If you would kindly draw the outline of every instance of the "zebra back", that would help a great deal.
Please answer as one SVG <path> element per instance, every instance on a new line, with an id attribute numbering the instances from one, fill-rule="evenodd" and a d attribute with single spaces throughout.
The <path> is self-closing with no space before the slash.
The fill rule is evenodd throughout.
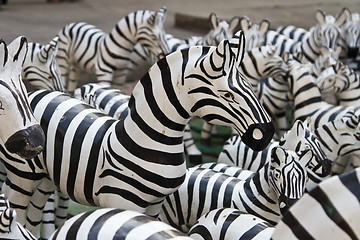
<path id="1" fill-rule="evenodd" d="M 194 226 L 189 230 L 189 236 L 195 240 L 206 240 L 210 239 L 214 240 L 227 239 L 255 239 L 270 240 L 275 229 L 273 225 L 262 219 L 254 215 L 231 208 L 221 208 L 210 211 L 199 218 Z"/>
<path id="2" fill-rule="evenodd" d="M 87 239 L 119 239 L 138 240 L 153 239 L 164 240 L 177 239 L 190 240 L 192 239 L 174 228 L 164 223 L 146 215 L 134 211 L 110 208 L 103 208 L 76 215 L 65 222 L 60 228 L 56 230 L 50 238 L 50 240 L 70 238 L 71 239 L 83 239 L 85 235 Z"/>
<path id="3" fill-rule="evenodd" d="M 10 208 L 10 207 L 9 203 L 4 194 L 0 194 L 0 238 L 3 239 L 12 240 L 10 239 L 19 240 L 36 240 L 35 236 L 32 235 L 29 231 L 19 224 L 16 220 L 16 211 Z"/>
<path id="4" fill-rule="evenodd" d="M 264 19 L 258 24 L 253 24 L 247 16 L 242 16 L 240 22 L 240 29 L 244 32 L 245 36 L 246 42 L 245 50 L 248 51 L 256 47 L 260 47 L 260 46 L 264 45 L 265 41 L 264 38 L 267 31 L 269 30 L 270 26 L 270 22 L 268 19 Z"/>
<path id="5" fill-rule="evenodd" d="M 62 79 L 58 64 L 56 60 L 57 49 L 57 42 L 58 38 L 56 37 L 49 43 L 45 45 L 42 45 L 38 43 L 28 43 L 28 53 L 24 62 L 22 74 L 23 82 L 28 83 L 32 90 L 42 89 L 55 90 L 65 92 L 65 84 Z"/>
<path id="6" fill-rule="evenodd" d="M 305 185 L 307 178 L 306 168 L 313 154 L 312 150 L 307 150 L 297 153 L 279 147 L 275 147 L 272 152 L 271 162 L 265 164 L 263 168 L 250 177 L 245 180 L 241 180 L 235 177 L 209 169 L 203 169 L 198 167 L 190 168 L 187 170 L 185 181 L 176 192 L 166 197 L 159 216 L 160 219 L 183 231 L 188 231 L 202 215 L 216 208 L 230 207 L 251 213 L 274 224 L 279 220 L 281 214 L 299 198 L 301 197 L 305 189 Z"/>

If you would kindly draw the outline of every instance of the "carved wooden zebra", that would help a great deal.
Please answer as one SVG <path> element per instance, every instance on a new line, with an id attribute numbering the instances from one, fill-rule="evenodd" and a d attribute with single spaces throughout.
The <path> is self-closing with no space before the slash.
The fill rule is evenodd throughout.
<path id="1" fill-rule="evenodd" d="M 336 18 L 330 15 L 326 15 L 321 9 L 316 12 L 316 18 L 318 22 L 315 26 L 310 29 L 307 33 L 305 33 L 300 41 L 295 40 L 290 38 L 285 32 L 280 30 L 281 34 L 275 31 L 268 31 L 265 37 L 265 43 L 268 44 L 279 45 L 278 54 L 280 55 L 285 52 L 295 53 L 300 52 L 304 55 L 303 62 L 314 62 L 320 52 L 321 47 L 327 47 L 333 49 L 335 49 L 337 45 L 340 32 L 340 26 L 345 22 L 346 18 L 345 14 L 340 15 Z"/>
<path id="2" fill-rule="evenodd" d="M 19 240 L 36 240 L 35 236 L 34 236 L 26 229 L 20 224 L 16 221 L 16 212 L 12 209 L 10 207 L 9 203 L 4 194 L 0 194 L 0 239 L 5 239 L 10 240 L 14 239 Z"/>
<path id="3" fill-rule="evenodd" d="M 48 43 L 49 44 L 42 45 L 38 43 L 28 43 L 28 53 L 25 59 L 22 74 L 22 78 L 24 82 L 29 88 L 33 90 L 38 89 L 45 89 L 61 91 L 65 92 L 65 85 L 62 79 L 60 71 L 58 64 L 56 60 L 57 49 L 57 37 Z"/>
<path id="4" fill-rule="evenodd" d="M 79 214 L 69 219 L 58 229 L 53 234 L 50 238 L 51 240 L 62 239 L 119 239 L 138 240 L 153 239 L 164 240 L 169 239 L 190 240 L 192 239 L 169 225 L 146 215 L 135 211 L 112 208 L 103 208 Z"/>
<path id="5" fill-rule="evenodd" d="M 192 36 L 185 39 L 181 39 L 177 38 L 170 34 L 166 34 L 166 40 L 169 46 L 170 52 L 172 52 L 183 49 L 193 46 L 217 46 L 222 40 L 227 39 L 231 39 L 236 29 L 239 24 L 240 18 L 238 17 L 234 17 L 228 21 L 217 18 L 219 17 L 214 13 L 210 13 L 209 18 L 210 31 L 204 36 Z M 146 48 L 140 44 L 136 44 L 132 53 L 130 57 L 131 61 L 129 63 L 128 68 L 134 72 L 141 71 L 140 67 L 145 68 L 154 64 L 157 59 L 153 57 L 150 51 Z M 124 79 L 115 79 L 117 84 L 121 84 Z M 125 80 L 129 81 L 133 81 L 132 76 L 131 76 Z"/>
<path id="6" fill-rule="evenodd" d="M 349 58 L 356 58 L 359 54 L 360 43 L 359 39 L 360 35 L 360 14 L 358 13 L 353 13 L 347 8 L 343 8 L 342 13 L 346 15 L 346 19 L 344 23 L 341 27 L 341 36 L 343 43 L 341 41 L 340 44 L 342 43 L 343 50 L 342 57 Z"/>
<path id="7" fill-rule="evenodd" d="M 253 24 L 247 16 L 242 16 L 240 22 L 240 29 L 244 32 L 246 41 L 245 51 L 249 51 L 254 48 L 259 47 L 264 45 L 264 37 L 270 26 L 270 22 L 268 19 L 264 19 L 258 24 Z"/>
<path id="8" fill-rule="evenodd" d="M 166 8 L 160 8 L 156 13 L 148 10 L 141 10 L 130 13 L 119 21 L 109 34 L 104 33 L 103 31 L 90 24 L 81 22 L 67 24 L 63 29 L 59 31 L 58 50 L 57 60 L 64 80 L 67 84 L 67 89 L 71 94 L 75 90 L 77 82 L 77 68 L 81 68 L 87 71 L 95 72 L 98 81 L 109 85 L 112 80 L 114 70 L 124 71 L 124 76 L 127 76 L 127 65 L 130 60 L 130 55 L 133 50 L 134 46 L 138 42 L 148 49 L 158 60 L 170 52 L 165 39 L 165 33 L 163 28 L 166 12 Z"/>
<path id="9" fill-rule="evenodd" d="M 30 95 L 31 103 L 35 116 L 40 120 L 46 134 L 46 150 L 38 157 L 44 168 L 41 173 L 50 178 L 41 179 L 41 187 L 48 192 L 55 189 L 53 183 L 65 194 L 77 202 L 88 205 L 98 205 L 104 207 L 118 207 L 135 210 L 156 216 L 160 210 L 163 199 L 177 189 L 184 180 L 186 169 L 183 151 L 183 131 L 190 117 L 199 116 L 212 123 L 224 124 L 234 127 L 248 144 L 255 149 L 263 149 L 271 139 L 274 131 L 272 121 L 255 97 L 248 82 L 240 76 L 237 67 L 243 58 L 244 34 L 240 32 L 232 39 L 223 41 L 216 47 L 201 47 L 197 46 L 170 54 L 156 63 L 135 87 L 130 100 L 128 116 L 123 120 L 115 120 L 84 103 L 59 92 L 37 91 Z M 37 184 L 25 186 L 23 178 L 19 177 L 10 184 L 5 183 L 4 188 L 9 192 L 17 190 L 17 183 L 22 182 L 24 191 L 33 192 Z M 35 206 L 43 206 L 46 199 L 34 199 L 33 204 L 29 206 L 29 213 L 39 211 Z M 29 197 L 24 197 L 13 200 L 15 206 L 28 206 Z M 238 48 L 234 52 L 236 44 Z"/>
<path id="10" fill-rule="evenodd" d="M 178 190 L 166 197 L 159 216 L 160 219 L 183 231 L 188 231 L 193 225 L 199 217 L 213 209 L 224 207 L 231 207 L 251 213 L 268 221 L 275 224 L 292 204 L 303 195 L 307 178 L 307 166 L 314 153 L 311 149 L 296 153 L 292 151 L 286 150 L 281 147 L 277 147 L 272 150 L 272 157 L 271 162 L 266 163 L 260 170 L 246 180 L 242 180 L 210 169 L 206 169 L 195 167 L 187 170 L 185 181 Z"/>
<path id="11" fill-rule="evenodd" d="M 27 42 L 26 38 L 21 36 L 14 40 L 8 45 L 0 38 L 0 86 L 1 90 L 0 103 L 0 122 L 2 127 L 0 130 L 0 139 L 1 144 L 0 148 L 5 149 L 13 156 L 21 157 L 26 159 L 35 157 L 43 150 L 45 139 L 44 133 L 32 112 L 28 102 L 27 92 L 21 77 L 22 68 L 27 52 Z M 8 166 L 9 170 L 21 174 L 17 166 L 22 164 L 26 164 L 27 160 L 23 160 L 13 162 L 3 163 Z"/>

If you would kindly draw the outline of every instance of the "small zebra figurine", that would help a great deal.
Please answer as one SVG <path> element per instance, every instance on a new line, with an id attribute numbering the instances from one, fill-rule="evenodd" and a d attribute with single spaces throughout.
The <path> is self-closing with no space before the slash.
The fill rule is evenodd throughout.
<path id="1" fill-rule="evenodd" d="M 269 30 L 270 26 L 270 22 L 268 19 L 264 19 L 258 24 L 252 24 L 250 20 L 247 16 L 242 16 L 240 22 L 240 29 L 244 32 L 245 36 L 246 42 L 245 50 L 248 51 L 252 50 L 254 48 L 259 47 L 264 45 L 264 37 L 267 31 Z"/>
<path id="2" fill-rule="evenodd" d="M 271 162 L 266 163 L 260 170 L 245 180 L 241 180 L 237 178 L 209 169 L 205 169 L 197 167 L 189 168 L 186 174 L 185 182 L 180 187 L 177 191 L 166 197 L 159 216 L 159 219 L 182 231 L 187 232 L 203 214 L 217 208 L 230 207 L 251 213 L 275 225 L 291 205 L 303 195 L 307 179 L 307 167 L 314 153 L 312 149 L 308 149 L 297 153 L 276 146 L 272 151 L 272 155 Z"/>
<path id="3" fill-rule="evenodd" d="M 20 224 L 16 221 L 16 214 L 15 210 L 11 209 L 9 203 L 4 194 L 0 194 L 0 239 L 13 240 L 11 239 L 18 240 L 36 240 L 36 238 L 26 229 Z"/>
<path id="4" fill-rule="evenodd" d="M 141 10 L 130 13 L 119 21 L 109 34 L 104 33 L 103 31 L 90 24 L 82 22 L 70 23 L 58 32 L 58 50 L 57 59 L 62 76 L 67 85 L 68 92 L 72 94 L 76 87 L 78 78 L 77 76 L 78 68 L 95 73 L 98 81 L 105 84 L 110 85 L 112 81 L 114 71 L 122 69 L 125 78 L 128 72 L 126 68 L 131 53 L 136 43 L 138 42 L 147 48 L 157 60 L 170 53 L 165 36 L 163 25 L 166 14 L 166 8 L 162 8 L 155 12 L 147 10 Z"/>
<path id="5" fill-rule="evenodd" d="M 3 185 L 10 191 L 20 194 L 24 192 L 33 193 L 37 186 L 41 186 L 46 194 L 58 188 L 73 200 L 82 204 L 106 207 L 117 207 L 142 212 L 155 217 L 161 209 L 162 201 L 179 187 L 185 179 L 186 167 L 184 156 L 183 136 L 185 127 L 191 117 L 199 116 L 212 123 L 222 124 L 234 127 L 248 144 L 255 149 L 263 149 L 272 138 L 274 127 L 271 119 L 256 98 L 249 84 L 239 73 L 237 67 L 243 59 L 244 35 L 239 31 L 231 40 L 224 40 L 216 47 L 196 46 L 172 53 L 158 61 L 143 77 L 134 88 L 129 103 L 129 112 L 125 120 L 116 120 L 104 114 L 81 101 L 60 92 L 38 91 L 30 94 L 31 106 L 36 117 L 40 119 L 46 135 L 46 151 L 33 161 L 39 161 L 44 168 L 38 185 L 20 175 Z M 29 214 L 40 210 L 34 207 L 44 206 L 48 198 L 32 199 L 33 204 L 29 205 L 30 197 L 27 195 L 8 201 L 16 203 L 20 221 L 20 212 L 25 223 L 25 212 L 20 210 L 29 208 Z M 32 170 L 28 168 L 26 177 L 31 177 Z M 22 183 L 22 192 L 17 186 Z"/>
<path id="6" fill-rule="evenodd" d="M 28 47 L 26 37 L 20 36 L 14 40 L 8 45 L 0 38 L 0 84 L 1 88 L 0 105 L 0 121 L 1 127 L 0 132 L 1 148 L 18 157 L 29 159 L 38 155 L 43 149 L 45 142 L 45 136 L 38 122 L 35 118 L 29 105 L 27 91 L 21 77 L 22 66 L 26 57 Z M 27 165 L 26 160 L 22 160 L 9 163 L 4 163 L 15 172 L 19 172 L 20 165 Z"/>
<path id="7" fill-rule="evenodd" d="M 75 240 L 79 239 L 100 239 L 98 240 L 108 239 L 121 240 L 119 239 L 134 240 L 145 240 L 149 239 L 164 240 L 176 239 L 177 240 L 190 240 L 192 239 L 169 225 L 146 215 L 135 211 L 110 208 L 103 208 L 79 214 L 69 219 L 58 229 L 53 233 L 49 240 L 64 239 L 71 239 Z"/>

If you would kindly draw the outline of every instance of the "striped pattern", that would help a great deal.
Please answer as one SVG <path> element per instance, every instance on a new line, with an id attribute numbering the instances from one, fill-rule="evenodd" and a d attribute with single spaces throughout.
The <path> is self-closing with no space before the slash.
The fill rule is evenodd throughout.
<path id="1" fill-rule="evenodd" d="M 238 209 L 255 215 L 274 224 L 281 218 L 281 212 L 285 213 L 287 208 L 291 206 L 293 202 L 300 198 L 304 192 L 307 178 L 306 167 L 313 154 L 312 150 L 307 150 L 300 153 L 298 155 L 294 152 L 286 150 L 280 147 L 276 147 L 272 152 L 272 157 L 271 162 L 266 163 L 263 168 L 247 179 L 243 180 L 209 169 L 204 169 L 196 167 L 188 169 L 184 183 L 180 187 L 177 191 L 167 197 L 163 205 L 159 218 L 173 226 L 183 231 L 188 231 L 202 215 L 216 208 L 229 207 Z"/>
<path id="2" fill-rule="evenodd" d="M 12 240 L 34 240 L 38 239 L 36 238 L 26 229 L 20 224 L 16 221 L 16 212 L 12 209 L 10 208 L 9 203 L 4 194 L 0 194 L 0 237 L 1 239 Z"/>
<path id="3" fill-rule="evenodd" d="M 32 90 L 37 89 L 44 89 L 61 91 L 65 92 L 65 83 L 63 82 L 58 64 L 56 60 L 57 49 L 57 42 L 58 38 L 56 37 L 46 45 L 42 45 L 38 43 L 28 43 L 28 52 L 25 59 L 23 67 L 22 76 L 23 81 L 28 84 L 28 85 Z"/>
<path id="4" fill-rule="evenodd" d="M 65 194 L 73 200 L 86 205 L 97 205 L 103 207 L 119 207 L 134 210 L 155 216 L 159 213 L 163 199 L 177 189 L 184 181 L 186 169 L 184 154 L 183 137 L 185 127 L 191 116 L 198 116 L 213 123 L 233 126 L 250 146 L 256 149 L 263 149 L 270 141 L 274 129 L 270 118 L 258 102 L 249 84 L 238 73 L 237 66 L 241 63 L 244 46 L 244 35 L 240 32 L 232 39 L 221 42 L 218 47 L 194 47 L 171 54 L 157 62 L 135 87 L 129 102 L 129 114 L 124 120 L 116 120 L 80 101 L 60 92 L 39 90 L 30 95 L 31 106 L 37 119 L 39 119 L 46 135 L 46 148 L 39 160 L 46 169 L 41 173 L 46 173 L 51 181 Z M 34 186 L 25 186 L 21 191 L 34 192 Z M 16 193 L 18 181 L 9 186 Z M 28 204 L 17 207 L 23 210 Z M 32 177 L 30 168 L 27 177 Z M 236 44 L 238 46 L 237 51 L 233 52 Z M 32 199 L 34 203 L 41 200 Z"/>
<path id="5" fill-rule="evenodd" d="M 331 171 L 331 164 L 328 157 L 324 152 L 320 141 L 315 133 L 311 131 L 308 121 L 303 122 L 298 120 L 293 124 L 292 128 L 283 135 L 279 142 L 273 141 L 269 144 L 267 148 L 262 151 L 252 151 L 247 145 L 242 142 L 240 137 L 236 135 L 226 141 L 222 151 L 219 155 L 217 161 L 219 163 L 224 163 L 231 166 L 236 166 L 242 169 L 249 170 L 254 172 L 258 171 L 267 163 L 271 161 L 271 152 L 273 148 L 279 146 L 296 152 L 310 148 L 315 152 L 315 156 L 310 160 L 308 175 L 313 188 L 313 183 L 318 183 L 323 179 L 328 176 Z M 309 190 L 309 183 L 307 188 Z M 329 159 L 334 161 L 335 159 Z"/>
<path id="6" fill-rule="evenodd" d="M 50 238 L 51 240 L 62 239 L 103 239 L 116 239 L 139 240 L 153 239 L 162 240 L 174 239 L 179 240 L 188 240 L 192 239 L 188 237 L 174 228 L 164 223 L 154 219 L 148 216 L 134 211 L 109 208 L 104 208 L 79 214 L 66 221 L 64 225 L 59 228 Z"/>
<path id="7" fill-rule="evenodd" d="M 165 37 L 163 26 L 166 14 L 166 8 L 162 8 L 155 12 L 147 10 L 141 10 L 133 12 L 121 19 L 111 31 L 108 35 L 93 25 L 82 22 L 71 23 L 65 26 L 59 33 L 57 60 L 61 71 L 62 76 L 67 85 L 67 89 L 71 94 L 75 90 L 78 77 L 77 74 L 78 68 L 95 73 L 99 82 L 110 84 L 115 70 L 121 70 L 124 77 L 128 74 L 127 65 L 130 60 L 130 56 L 136 43 L 140 43 L 150 51 L 157 60 L 169 53 L 169 49 Z"/>
<path id="8" fill-rule="evenodd" d="M 195 240 L 218 240 L 222 239 L 261 240 L 269 240 L 275 229 L 272 225 L 260 218 L 248 213 L 242 212 L 236 209 L 228 208 L 222 208 L 213 210 L 199 218 L 195 225 L 190 229 L 189 234 L 190 237 Z"/>
<path id="9" fill-rule="evenodd" d="M 271 239 L 349 239 L 360 239 L 360 226 L 358 217 L 360 213 L 360 181 L 360 170 L 359 168 L 340 176 L 335 176 L 323 182 L 316 188 L 301 198 L 288 212 L 277 225 Z M 311 219 L 316 219 L 316 221 L 308 221 Z"/>

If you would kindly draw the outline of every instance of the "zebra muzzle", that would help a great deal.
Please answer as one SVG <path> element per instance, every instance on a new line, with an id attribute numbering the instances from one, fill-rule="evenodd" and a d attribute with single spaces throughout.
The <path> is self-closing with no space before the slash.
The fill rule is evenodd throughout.
<path id="1" fill-rule="evenodd" d="M 359 53 L 359 48 L 355 47 L 356 48 L 348 48 L 347 55 L 348 58 L 356 58 Z"/>
<path id="2" fill-rule="evenodd" d="M 298 200 L 296 199 L 292 199 L 284 196 L 280 196 L 279 201 L 279 206 L 281 214 L 283 215 L 288 212 L 289 208 Z"/>
<path id="3" fill-rule="evenodd" d="M 15 133 L 6 141 L 5 146 L 8 151 L 12 153 L 16 154 L 25 159 L 29 159 L 33 158 L 43 151 L 45 144 L 45 136 L 43 131 L 39 124 L 37 124 L 24 129 L 19 131 Z"/>
<path id="4" fill-rule="evenodd" d="M 252 124 L 248 127 L 247 131 L 241 136 L 242 141 L 253 150 L 256 151 L 260 151 L 267 147 L 273 136 L 275 132 L 275 128 L 273 123 L 272 121 L 267 123 L 262 123 Z"/>

